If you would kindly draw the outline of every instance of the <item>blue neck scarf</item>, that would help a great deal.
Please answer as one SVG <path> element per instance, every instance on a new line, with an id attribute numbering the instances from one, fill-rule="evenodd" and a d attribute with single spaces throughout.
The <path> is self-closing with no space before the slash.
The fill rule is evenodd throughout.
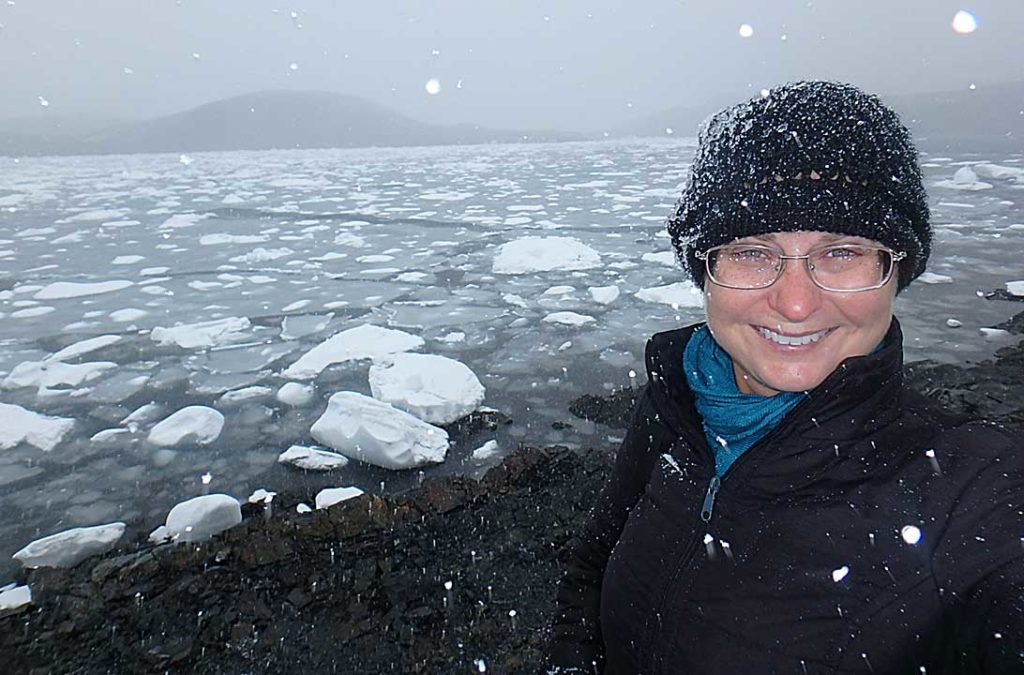
<path id="1" fill-rule="evenodd" d="M 737 386 L 731 357 L 716 342 L 705 324 L 694 332 L 684 351 L 683 366 L 688 383 L 695 396 L 695 407 L 702 418 L 704 432 L 715 455 L 717 475 L 721 476 L 737 458 L 775 427 L 790 410 L 806 397 L 806 392 L 783 392 L 771 397 L 741 393 Z"/>

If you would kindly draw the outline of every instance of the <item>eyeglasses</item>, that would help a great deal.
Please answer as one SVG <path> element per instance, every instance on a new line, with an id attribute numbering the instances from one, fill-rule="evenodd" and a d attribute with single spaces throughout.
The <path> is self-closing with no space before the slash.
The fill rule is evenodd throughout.
<path id="1" fill-rule="evenodd" d="M 733 243 L 711 248 L 695 256 L 705 262 L 708 278 L 717 285 L 742 290 L 764 289 L 772 285 L 780 278 L 787 260 L 804 260 L 808 274 L 815 285 L 826 291 L 843 292 L 858 292 L 880 288 L 888 282 L 898 261 L 903 260 L 907 254 L 879 246 L 848 244 L 825 245 L 813 248 L 805 255 L 789 256 L 779 249 L 767 245 Z"/>

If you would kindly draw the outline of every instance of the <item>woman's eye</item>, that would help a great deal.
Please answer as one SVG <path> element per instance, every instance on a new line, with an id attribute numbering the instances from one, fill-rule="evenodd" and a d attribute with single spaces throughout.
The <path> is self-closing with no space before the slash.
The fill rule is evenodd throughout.
<path id="1" fill-rule="evenodd" d="M 845 247 L 826 248 L 823 252 L 824 258 L 843 259 L 851 259 L 862 255 L 862 251 L 853 248 Z"/>
<path id="2" fill-rule="evenodd" d="M 766 260 L 770 258 L 770 253 L 762 249 L 734 249 L 731 253 L 732 256 L 738 260 L 752 261 L 759 260 Z"/>

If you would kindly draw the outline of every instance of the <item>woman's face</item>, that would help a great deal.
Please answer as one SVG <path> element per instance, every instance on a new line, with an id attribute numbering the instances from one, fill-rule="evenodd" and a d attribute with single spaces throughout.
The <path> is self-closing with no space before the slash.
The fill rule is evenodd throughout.
<path id="1" fill-rule="evenodd" d="M 780 278 L 770 287 L 754 290 L 730 289 L 705 281 L 705 303 L 709 328 L 718 343 L 732 357 L 737 385 L 741 392 L 772 396 L 782 391 L 807 391 L 818 385 L 847 357 L 869 354 L 881 341 L 891 323 L 897 276 L 895 272 L 885 286 L 875 290 L 842 293 L 824 290 L 812 283 L 803 260 L 788 260 Z M 743 238 L 740 242 L 774 245 L 789 255 L 802 255 L 818 244 L 829 243 L 877 244 L 867 239 L 818 232 L 790 232 Z M 822 333 L 822 338 L 804 345 L 784 345 L 771 339 L 772 334 L 803 336 Z"/>

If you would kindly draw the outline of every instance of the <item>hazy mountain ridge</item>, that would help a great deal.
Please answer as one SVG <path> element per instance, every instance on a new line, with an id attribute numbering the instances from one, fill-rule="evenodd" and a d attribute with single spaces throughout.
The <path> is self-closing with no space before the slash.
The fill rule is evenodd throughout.
<path id="1" fill-rule="evenodd" d="M 581 134 L 488 129 L 475 125 L 432 125 L 409 118 L 386 107 L 360 98 L 332 92 L 310 91 L 261 91 L 220 100 L 188 110 L 150 120 L 118 124 L 78 135 L 66 125 L 55 125 L 47 129 L 37 121 L 12 131 L 0 131 L 0 154 L 89 154 L 183 152 L 307 148 L 435 145 L 496 142 L 581 140 Z"/>
<path id="2" fill-rule="evenodd" d="M 881 94 L 881 98 L 898 112 L 911 131 L 920 147 L 933 150 L 948 148 L 982 152 L 1005 149 L 1020 151 L 1024 146 L 1024 81 L 995 85 L 986 85 L 975 90 L 968 90 L 906 94 Z M 695 137 L 700 123 L 710 115 L 734 101 L 721 101 L 714 103 L 674 107 L 655 114 L 637 123 L 620 127 L 610 134 L 617 137 L 678 135 Z"/>

